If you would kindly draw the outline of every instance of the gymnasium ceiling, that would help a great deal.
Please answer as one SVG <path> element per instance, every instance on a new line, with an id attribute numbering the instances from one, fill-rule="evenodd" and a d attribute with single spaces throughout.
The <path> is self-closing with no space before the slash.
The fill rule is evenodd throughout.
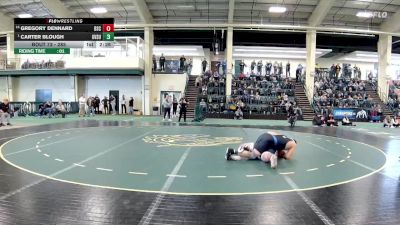
<path id="1" fill-rule="evenodd" d="M 223 24 L 227 23 L 240 24 L 267 24 L 302 25 L 326 27 L 354 28 L 368 30 L 381 30 L 391 32 L 400 32 L 400 0 L 0 0 L 0 31 L 12 30 L 12 19 L 23 13 L 30 14 L 34 17 L 114 17 L 117 24 L 143 24 L 147 23 L 158 24 L 185 24 L 189 23 L 198 24 Z M 294 44 L 296 46 L 304 45 L 305 39 L 305 34 L 298 35 L 294 33 L 285 34 L 286 38 L 278 34 L 272 35 L 268 32 L 262 32 L 249 35 L 248 31 L 237 30 L 234 36 L 234 44 L 244 45 L 245 43 L 282 46 Z M 155 32 L 155 42 L 161 44 L 176 44 L 180 42 L 190 44 L 202 44 L 206 46 L 212 42 L 213 31 L 203 31 L 207 34 L 185 32 L 181 33 L 175 31 L 169 32 Z M 350 47 L 346 38 L 337 38 L 338 43 L 322 34 L 316 45 L 325 45 L 332 49 L 336 49 L 331 45 L 339 45 L 343 49 L 348 48 L 361 50 L 376 49 L 377 36 L 361 38 L 365 41 L 354 42 Z M 286 13 L 269 13 L 269 6 L 286 6 Z M 373 18 L 363 18 L 355 16 L 359 12 L 378 12 Z M 101 14 L 93 14 L 90 9 L 94 7 L 104 7 L 109 12 Z M 394 51 L 400 51 L 398 39 L 394 38 Z M 386 14 L 387 18 L 380 18 Z M 361 48 L 356 47 L 361 44 Z"/>
<path id="2" fill-rule="evenodd" d="M 9 18 L 17 17 L 22 13 L 28 13 L 36 17 L 63 17 L 67 16 L 80 17 L 114 17 L 117 24 L 142 23 L 146 20 L 156 23 L 228 23 L 229 7 L 233 8 L 231 23 L 256 24 L 276 24 L 299 25 L 310 25 L 313 13 L 319 16 L 316 25 L 321 26 L 354 28 L 369 29 L 380 29 L 385 21 L 400 17 L 400 0 L 233 0 L 118 0 L 0 0 L 0 13 Z M 378 18 L 384 15 L 377 15 L 373 18 L 360 18 L 355 15 L 359 12 L 387 12 L 387 18 Z M 268 13 L 269 6 L 286 6 L 286 13 Z M 101 14 L 94 14 L 89 10 L 94 7 L 105 7 L 109 12 Z M 400 27 L 398 25 L 395 31 L 399 31 Z"/>

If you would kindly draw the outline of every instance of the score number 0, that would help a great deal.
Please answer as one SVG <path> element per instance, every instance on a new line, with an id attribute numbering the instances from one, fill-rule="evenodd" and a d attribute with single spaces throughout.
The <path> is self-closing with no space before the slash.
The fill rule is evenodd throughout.
<path id="1" fill-rule="evenodd" d="M 103 24 L 103 28 L 102 26 L 103 29 L 103 32 L 114 32 L 114 24 Z"/>

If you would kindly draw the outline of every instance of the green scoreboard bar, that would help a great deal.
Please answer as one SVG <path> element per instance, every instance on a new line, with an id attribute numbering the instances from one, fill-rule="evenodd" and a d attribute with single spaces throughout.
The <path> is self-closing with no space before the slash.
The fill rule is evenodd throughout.
<path id="1" fill-rule="evenodd" d="M 70 54 L 70 49 L 68 48 L 14 48 L 14 54 Z"/>

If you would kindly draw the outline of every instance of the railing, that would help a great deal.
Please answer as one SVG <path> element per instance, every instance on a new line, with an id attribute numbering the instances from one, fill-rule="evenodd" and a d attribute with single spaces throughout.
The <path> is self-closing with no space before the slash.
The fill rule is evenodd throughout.
<path id="1" fill-rule="evenodd" d="M 38 70 L 57 69 L 61 69 L 65 68 L 65 61 L 63 60 L 52 61 L 50 60 L 27 60 L 21 63 L 21 59 L 15 58 L 8 58 L 10 59 L 6 59 L 0 60 L 0 70 Z"/>
<path id="2" fill-rule="evenodd" d="M 185 94 L 189 84 L 189 76 L 186 72 L 185 75 L 186 73 L 186 78 L 184 92 L 183 93 Z"/>
<path id="3" fill-rule="evenodd" d="M 303 75 L 299 77 L 301 78 L 300 80 L 304 90 L 305 90 L 307 99 L 309 103 L 309 104 L 313 109 L 315 112 L 312 102 L 313 100 L 312 99 L 314 95 L 314 90 L 312 94 L 311 92 L 311 89 L 307 88 L 306 84 L 306 80 L 304 76 Z M 314 81 L 313 84 L 311 85 L 314 85 Z"/>
<path id="4" fill-rule="evenodd" d="M 4 59 L 0 60 L 0 70 L 19 70 L 20 68 L 20 59 Z"/>
<path id="5" fill-rule="evenodd" d="M 379 97 L 382 101 L 382 102 L 387 103 L 388 99 L 388 90 L 387 92 L 383 91 L 382 91 L 381 87 L 377 86 L 378 95 Z"/>
<path id="6" fill-rule="evenodd" d="M 257 118 L 261 116 L 274 116 L 280 119 L 285 119 L 287 114 L 286 107 L 287 106 L 278 104 L 279 101 L 277 100 L 276 96 L 263 96 L 259 98 L 241 98 L 240 96 L 210 95 L 199 95 L 197 101 L 201 103 L 201 99 L 204 99 L 203 107 L 198 103 L 196 109 L 196 118 L 200 117 L 204 118 L 206 117 L 228 118 L 233 117 L 234 112 L 236 111 L 239 105 L 243 112 L 245 118 Z M 288 101 L 295 101 L 294 97 L 290 97 Z M 226 102 L 226 99 L 235 101 L 230 101 Z M 241 101 L 238 102 L 239 98 Z"/>

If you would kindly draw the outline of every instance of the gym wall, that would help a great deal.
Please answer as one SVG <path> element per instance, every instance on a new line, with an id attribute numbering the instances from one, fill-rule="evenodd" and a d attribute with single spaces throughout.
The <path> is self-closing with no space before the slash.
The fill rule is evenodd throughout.
<path id="1" fill-rule="evenodd" d="M 25 76 L 21 77 L 13 77 L 12 83 L 13 89 L 13 101 L 35 101 L 35 89 L 52 89 L 52 101 L 57 101 L 60 99 L 64 101 L 75 101 L 74 92 L 74 76 Z"/>
<path id="2" fill-rule="evenodd" d="M 176 91 L 181 92 L 183 95 L 184 93 L 186 82 L 186 75 L 184 74 L 155 74 L 152 79 L 152 99 L 150 99 L 150 101 L 151 107 L 160 105 L 160 92 L 163 91 Z"/>
<path id="3" fill-rule="evenodd" d="M 95 96 L 97 93 L 101 100 L 105 96 L 109 96 L 109 90 L 119 90 L 119 94 L 120 102 L 121 104 L 122 95 L 125 95 L 127 102 L 128 107 L 128 101 L 130 97 L 134 97 L 134 108 L 142 111 L 142 97 L 143 99 L 142 90 L 142 78 L 145 78 L 141 76 L 128 77 L 126 76 L 87 76 L 84 80 L 86 88 L 85 92 L 86 96 Z M 121 107 L 119 107 L 120 111 L 121 113 Z M 78 93 L 80 95 L 82 94 Z"/>

